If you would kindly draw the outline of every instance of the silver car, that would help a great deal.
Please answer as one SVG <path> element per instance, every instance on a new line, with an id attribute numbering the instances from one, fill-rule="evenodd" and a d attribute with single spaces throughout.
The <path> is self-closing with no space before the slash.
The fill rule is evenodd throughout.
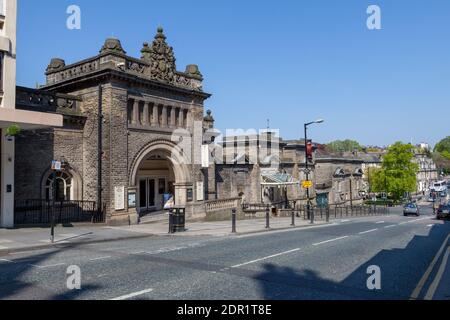
<path id="1" fill-rule="evenodd" d="M 404 211 L 403 209 L 404 216 L 413 215 L 418 216 L 420 215 L 420 211 L 418 205 L 414 203 L 409 203 L 404 206 Z"/>

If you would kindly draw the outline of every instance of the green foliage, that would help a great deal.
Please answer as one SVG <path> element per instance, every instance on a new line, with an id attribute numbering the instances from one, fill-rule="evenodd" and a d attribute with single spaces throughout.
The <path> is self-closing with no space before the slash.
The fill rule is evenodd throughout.
<path id="1" fill-rule="evenodd" d="M 436 152 L 432 154 L 433 161 L 436 163 L 437 168 L 438 168 L 443 171 L 445 175 L 446 175 L 450 174 L 450 153 L 446 151 L 442 152 L 443 153 Z"/>
<path id="2" fill-rule="evenodd" d="M 331 142 L 326 145 L 328 151 L 333 152 L 351 152 L 356 150 L 360 151 L 364 148 L 356 141 L 346 139 L 348 140 L 341 141 L 343 140 L 338 140 Z"/>
<path id="3" fill-rule="evenodd" d="M 447 137 L 439 142 L 435 147 L 434 151 L 442 154 L 444 152 L 450 153 L 450 136 Z"/>
<path id="4" fill-rule="evenodd" d="M 394 200 L 398 200 L 402 198 L 405 192 L 412 192 L 416 191 L 417 181 L 417 174 L 419 170 L 419 166 L 412 161 L 414 158 L 414 147 L 410 144 L 405 144 L 398 142 L 389 147 L 387 154 L 383 157 L 382 168 L 375 169 L 371 172 L 372 178 L 372 190 L 375 192 L 387 192 Z"/>
<path id="5" fill-rule="evenodd" d="M 434 152 L 432 155 L 432 157 L 436 164 L 438 168 L 444 172 L 445 175 L 450 174 L 450 136 L 449 136 L 439 142 L 435 147 Z"/>
<path id="6" fill-rule="evenodd" d="M 11 125 L 11 126 L 7 128 L 6 133 L 9 136 L 14 137 L 12 136 L 16 136 L 21 133 L 21 128 L 17 125 Z"/>

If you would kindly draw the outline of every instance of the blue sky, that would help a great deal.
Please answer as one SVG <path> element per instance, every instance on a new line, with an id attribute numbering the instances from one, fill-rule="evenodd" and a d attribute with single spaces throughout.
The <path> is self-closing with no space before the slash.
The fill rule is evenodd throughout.
<path id="1" fill-rule="evenodd" d="M 183 71 L 187 64 L 198 64 L 205 78 L 204 89 L 214 95 L 205 105 L 213 111 L 217 128 L 224 132 L 228 128 L 266 128 L 268 118 L 272 128 L 279 128 L 282 136 L 288 139 L 301 138 L 303 122 L 323 117 L 327 122 L 310 130 L 313 139 L 320 142 L 349 138 L 371 145 L 386 145 L 398 140 L 417 143 L 424 141 L 433 144 L 450 133 L 450 1 L 446 0 L 339 0 L 294 0 L 290 1 L 234 0 L 151 1 L 147 0 L 90 0 L 19 0 L 18 33 L 18 84 L 33 87 L 38 83 L 44 83 L 44 71 L 52 57 L 60 57 L 71 63 L 96 55 L 107 37 L 112 36 L 118 37 L 129 55 L 139 57 L 143 42 L 152 40 L 158 25 L 163 26 L 170 45 L 174 47 L 178 69 Z M 380 5 L 382 15 L 382 30 L 369 31 L 366 26 L 367 7 L 372 4 Z M 67 30 L 66 25 L 66 8 L 73 3 L 81 7 L 82 30 Z"/>

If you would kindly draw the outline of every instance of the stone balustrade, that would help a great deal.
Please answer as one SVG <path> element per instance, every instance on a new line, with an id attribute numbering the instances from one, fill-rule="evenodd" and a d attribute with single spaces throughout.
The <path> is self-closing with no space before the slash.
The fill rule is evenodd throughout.
<path id="1" fill-rule="evenodd" d="M 16 91 L 16 105 L 18 109 L 43 112 L 56 112 L 68 115 L 81 115 L 80 105 L 81 99 L 74 96 L 56 93 L 43 90 L 26 88 L 17 86 Z"/>
<path id="2" fill-rule="evenodd" d="M 238 208 L 240 205 L 241 198 L 232 198 L 228 199 L 223 199 L 206 201 L 205 204 L 205 210 L 207 213 L 224 210 Z"/>
<path id="3" fill-rule="evenodd" d="M 49 67 L 46 73 L 46 85 L 48 86 L 69 80 L 105 69 L 114 69 L 146 79 L 164 83 L 176 86 L 181 88 L 202 92 L 202 78 L 195 75 L 177 71 L 165 78 L 161 78 L 158 74 L 153 74 L 150 64 L 144 61 L 119 54 L 107 53 L 80 62 L 75 64 L 69 65 L 61 64 L 56 67 Z"/>

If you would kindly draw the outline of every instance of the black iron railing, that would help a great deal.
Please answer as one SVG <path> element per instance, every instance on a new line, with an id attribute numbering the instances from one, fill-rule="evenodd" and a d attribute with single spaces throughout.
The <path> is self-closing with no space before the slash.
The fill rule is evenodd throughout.
<path id="1" fill-rule="evenodd" d="M 15 200 L 15 225 L 49 224 L 52 220 L 52 215 L 54 215 L 55 223 L 59 224 L 78 223 L 105 223 L 105 210 L 98 210 L 96 202 L 88 201 L 58 201 L 54 203 L 54 207 L 52 201 L 42 200 Z"/>

